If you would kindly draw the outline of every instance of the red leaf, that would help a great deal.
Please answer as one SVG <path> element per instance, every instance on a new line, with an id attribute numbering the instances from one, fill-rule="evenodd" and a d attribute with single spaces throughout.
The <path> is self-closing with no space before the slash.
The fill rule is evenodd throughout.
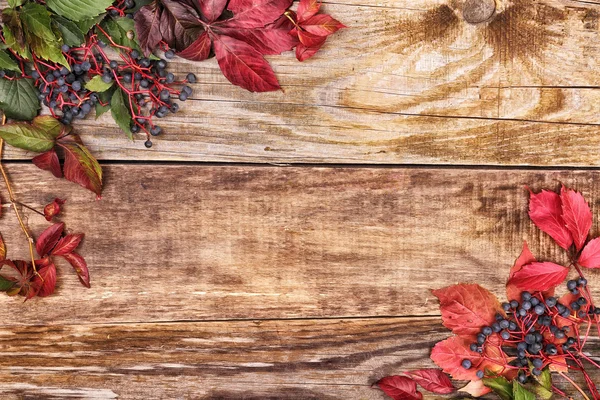
<path id="1" fill-rule="evenodd" d="M 476 375 L 477 369 L 482 359 L 481 355 L 475 352 L 470 351 L 469 347 L 472 341 L 458 336 L 454 336 L 437 343 L 434 347 L 431 354 L 431 358 L 438 367 L 442 368 L 443 372 L 450 374 L 454 379 L 463 380 L 474 380 L 479 379 Z M 461 364 L 464 359 L 471 361 L 474 367 L 467 369 L 463 368 Z"/>
<path id="2" fill-rule="evenodd" d="M 329 15 L 325 14 L 319 14 L 311 17 L 301 22 L 300 25 L 304 30 L 314 35 L 325 37 L 330 35 L 345 27 L 342 23 L 336 20 Z"/>
<path id="3" fill-rule="evenodd" d="M 45 297 L 50 296 L 54 292 L 56 284 L 56 269 L 55 264 L 51 263 L 45 266 L 44 266 L 38 270 L 39 276 L 35 275 L 31 284 L 38 289 L 35 291 L 38 297 Z M 28 293 L 28 298 L 30 298 L 29 295 Z M 40 279 L 43 278 L 43 281 Z"/>
<path id="4" fill-rule="evenodd" d="M 578 260 L 578 263 L 582 266 L 588 268 L 600 268 L 600 238 L 596 238 L 587 243 Z"/>
<path id="5" fill-rule="evenodd" d="M 59 142 L 59 144 L 65 151 L 64 175 L 67 180 L 74 182 L 90 190 L 100 196 L 102 189 L 102 170 L 99 164 L 85 146 L 84 146 L 76 139 L 66 142 Z"/>
<path id="6" fill-rule="evenodd" d="M 152 2 L 152 3 L 143 7 L 134 16 L 135 24 L 136 36 L 145 54 L 148 55 L 156 48 L 162 39 L 161 28 L 161 17 L 163 10 L 156 2 Z"/>
<path id="7" fill-rule="evenodd" d="M 389 376 L 381 379 L 376 384 L 385 394 L 395 400 L 422 400 L 422 394 L 417 391 L 416 383 L 413 379 L 403 376 Z"/>
<path id="8" fill-rule="evenodd" d="M 569 269 L 559 265 L 549 262 L 533 262 L 522 267 L 519 271 L 515 272 L 509 283 L 513 285 L 518 289 L 522 291 L 544 291 L 552 289 L 564 281 L 568 274 Z"/>
<path id="9" fill-rule="evenodd" d="M 260 92 L 273 91 L 281 89 L 273 71 L 268 63 L 258 51 L 245 42 L 223 35 L 213 35 L 213 40 L 215 52 L 220 68 L 227 79 L 232 83 L 253 92 Z"/>
<path id="10" fill-rule="evenodd" d="M 529 211 L 529 216 L 536 226 L 544 232 L 550 235 L 562 248 L 567 249 L 572 245 L 573 239 L 563 220 L 562 213 L 561 199 L 558 194 L 550 191 L 543 190 L 537 194 L 530 192 Z"/>
<path id="11" fill-rule="evenodd" d="M 296 50 L 296 58 L 301 62 L 306 60 L 310 58 L 315 55 L 322 46 L 322 45 L 317 46 L 313 47 L 306 47 L 301 43 L 297 45 Z"/>
<path id="12" fill-rule="evenodd" d="M 319 12 L 322 3 L 318 0 L 300 0 L 297 11 L 299 21 L 300 20 L 305 20 L 311 17 Z"/>
<path id="13" fill-rule="evenodd" d="M 59 214 L 61 210 L 61 207 L 65 202 L 66 201 L 58 198 L 55 198 L 53 202 L 48 204 L 44 207 L 44 215 L 47 221 L 52 221 L 53 217 Z"/>
<path id="14" fill-rule="evenodd" d="M 575 191 L 562 186 L 560 198 L 562 205 L 562 216 L 567 228 L 570 232 L 573 238 L 578 252 L 582 248 L 586 240 L 592 224 L 592 215 L 589 206 L 581 194 Z"/>
<path id="15" fill-rule="evenodd" d="M 37 167 L 43 170 L 47 170 L 51 172 L 54 176 L 61 179 L 63 175 L 57 153 L 54 148 L 33 158 L 32 161 Z"/>
<path id="16" fill-rule="evenodd" d="M 417 384 L 418 384 L 426 390 L 433 393 L 440 394 L 448 394 L 454 392 L 456 389 L 446 374 L 438 369 L 420 369 L 422 370 L 409 371 L 404 373 L 415 380 Z"/>
<path id="17" fill-rule="evenodd" d="M 509 274 L 509 276 L 506 287 L 507 297 L 508 300 L 520 300 L 520 295 L 522 291 L 517 288 L 514 284 L 510 282 L 516 272 L 520 271 L 524 265 L 529 264 L 536 261 L 535 257 L 533 256 L 528 247 L 526 241 L 523 244 L 523 249 L 520 255 L 511 268 Z"/>
<path id="18" fill-rule="evenodd" d="M 250 28 L 260 28 L 278 19 L 291 5 L 294 0 L 231 0 L 227 8 L 234 13 L 234 17 L 226 21 L 223 25 L 227 27 Z"/>
<path id="19" fill-rule="evenodd" d="M 208 58 L 210 54 L 211 46 L 211 42 L 207 32 L 203 32 L 191 45 L 182 51 L 177 54 L 181 57 L 193 61 L 202 61 Z"/>
<path id="20" fill-rule="evenodd" d="M 36 242 L 36 250 L 38 254 L 42 257 L 48 255 L 55 246 L 61 236 L 64 229 L 64 223 L 60 222 L 49 227 L 41 234 Z"/>
<path id="21" fill-rule="evenodd" d="M 480 332 L 482 327 L 493 324 L 497 313 L 503 314 L 500 304 L 495 296 L 486 289 L 476 284 L 460 284 L 433 291 L 432 292 L 440 301 L 440 308 L 444 325 L 458 335 L 467 336 L 475 335 Z"/>
<path id="22" fill-rule="evenodd" d="M 79 245 L 84 236 L 83 234 L 71 234 L 62 238 L 57 244 L 51 254 L 58 256 L 67 254 L 73 252 Z"/>
<path id="23" fill-rule="evenodd" d="M 268 25 L 263 28 L 246 29 L 230 28 L 224 28 L 219 30 L 220 33 L 245 42 L 264 55 L 275 55 L 290 50 L 298 44 L 298 39 L 290 35 L 289 32 L 293 27 L 293 23 L 287 18 L 283 16 L 273 23 Z"/>
<path id="24" fill-rule="evenodd" d="M 89 270 L 86 263 L 84 258 L 78 254 L 74 252 L 62 255 L 62 257 L 66 259 L 72 266 L 76 272 L 82 284 L 88 288 L 90 288 L 90 281 Z"/>
<path id="25" fill-rule="evenodd" d="M 211 23 L 215 21 L 220 17 L 224 10 L 228 0 L 198 0 L 201 12 L 205 16 L 208 23 Z"/>

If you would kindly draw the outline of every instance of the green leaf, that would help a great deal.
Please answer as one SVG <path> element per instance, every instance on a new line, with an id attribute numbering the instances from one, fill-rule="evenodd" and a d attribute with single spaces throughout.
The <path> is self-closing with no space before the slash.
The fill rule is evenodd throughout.
<path id="1" fill-rule="evenodd" d="M 111 112 L 112 116 L 115 121 L 119 126 L 127 135 L 129 139 L 133 140 L 133 135 L 130 128 L 131 126 L 132 118 L 128 104 L 125 100 L 125 93 L 120 89 L 116 90 L 111 99 L 110 106 L 111 104 Z"/>
<path id="2" fill-rule="evenodd" d="M 39 58 L 46 60 L 52 61 L 56 63 L 60 64 L 70 69 L 70 65 L 68 63 L 61 50 L 60 46 L 58 42 L 49 42 L 35 36 L 28 34 L 28 39 L 30 43 L 31 49 Z"/>
<path id="3" fill-rule="evenodd" d="M 525 389 L 522 385 L 515 380 L 513 382 L 513 394 L 514 400 L 536 400 L 535 395 L 529 391 Z"/>
<path id="4" fill-rule="evenodd" d="M 7 143 L 15 147 L 39 153 L 47 151 L 54 147 L 56 138 L 62 130 L 62 125 L 58 121 L 54 122 L 49 121 L 54 118 L 50 116 L 37 117 L 31 124 L 24 122 L 16 122 L 0 126 L 0 137 L 4 139 Z"/>
<path id="5" fill-rule="evenodd" d="M 5 292 L 11 289 L 15 284 L 16 283 L 10 280 L 9 280 L 2 276 L 0 276 L 0 292 Z"/>
<path id="6" fill-rule="evenodd" d="M 56 37 L 51 28 L 51 23 L 50 14 L 47 9 L 47 8 L 39 4 L 33 3 L 26 3 L 23 7 L 20 13 L 20 18 L 25 30 L 42 39 L 51 42 L 56 41 Z"/>
<path id="7" fill-rule="evenodd" d="M 99 23 L 105 18 L 106 14 L 104 13 L 94 18 L 89 18 L 76 22 L 77 25 L 81 31 L 85 34 L 87 34 L 95 25 Z"/>
<path id="8" fill-rule="evenodd" d="M 15 8 L 22 5 L 24 1 L 25 0 L 8 0 L 8 3 L 10 7 Z"/>
<path id="9" fill-rule="evenodd" d="M 111 18 L 104 21 L 100 24 L 101 28 L 112 38 L 112 41 L 118 45 L 134 49 L 136 49 L 141 52 L 141 49 L 136 39 L 136 36 L 134 24 L 134 20 L 124 17 L 119 17 L 117 18 Z M 97 33 L 100 38 L 108 44 L 111 44 L 110 40 L 104 34 L 101 30 L 97 29 Z"/>
<path id="10" fill-rule="evenodd" d="M 96 120 L 102 115 L 111 109 L 110 101 L 117 87 L 113 85 L 114 86 L 107 91 L 98 93 L 99 102 L 97 102 L 95 106 L 96 114 Z M 100 104 L 104 103 L 105 105 Z"/>
<path id="11" fill-rule="evenodd" d="M 491 389 L 503 400 L 513 400 L 513 390 L 512 385 L 506 378 L 502 377 L 496 377 L 494 378 L 485 378 L 482 380 L 485 386 Z"/>
<path id="12" fill-rule="evenodd" d="M 25 39 L 25 34 L 21 20 L 18 12 L 13 9 L 5 9 L 2 13 L 2 22 L 4 22 L 3 33 L 6 45 L 22 57 L 27 59 L 31 59 L 31 55 Z"/>
<path id="13" fill-rule="evenodd" d="M 95 92 L 102 92 L 106 91 L 111 88 L 114 84 L 114 82 L 106 83 L 102 80 L 102 76 L 98 75 L 97 75 L 89 81 L 85 86 L 88 90 Z"/>
<path id="14" fill-rule="evenodd" d="M 19 65 L 16 61 L 11 58 L 8 52 L 4 50 L 0 50 L 0 69 L 5 70 L 20 72 L 21 71 Z"/>
<path id="15" fill-rule="evenodd" d="M 38 96 L 39 94 L 38 90 L 34 87 L 33 80 L 29 79 L 16 79 L 14 80 L 0 79 L 0 109 L 3 110 L 7 117 L 22 120 L 32 120 L 37 114 L 41 107 Z"/>
<path id="16" fill-rule="evenodd" d="M 61 33 L 64 43 L 70 46 L 79 46 L 84 42 L 85 38 L 84 34 L 77 24 L 67 19 L 54 14 L 52 18 L 56 27 Z"/>
<path id="17" fill-rule="evenodd" d="M 45 4 L 56 13 L 64 17 L 74 21 L 80 21 L 95 17 L 104 12 L 105 12 L 106 8 L 112 5 L 113 0 L 47 0 Z"/>
<path id="18" fill-rule="evenodd" d="M 551 391 L 552 389 L 552 379 L 551 374 L 549 368 L 545 368 L 539 376 L 537 376 L 533 375 L 536 381 L 544 388 Z"/>

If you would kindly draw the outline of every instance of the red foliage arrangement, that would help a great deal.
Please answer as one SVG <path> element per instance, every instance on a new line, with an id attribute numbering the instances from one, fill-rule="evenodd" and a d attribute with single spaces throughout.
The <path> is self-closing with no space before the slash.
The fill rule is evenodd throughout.
<path id="1" fill-rule="evenodd" d="M 459 284 L 432 291 L 439 300 L 443 325 L 452 331 L 454 336 L 435 344 L 430 357 L 442 370 L 430 369 L 406 372 L 398 376 L 385 377 L 375 384 L 394 400 L 411 400 L 423 398 L 416 385 L 437 394 L 447 394 L 456 390 L 446 374 L 457 380 L 471 381 L 460 390 L 477 397 L 494 391 L 502 400 L 518 400 L 549 399 L 554 395 L 572 397 L 553 384 L 552 373 L 558 374 L 574 388 L 585 400 L 600 400 L 600 392 L 588 372 L 589 368 L 600 368 L 600 364 L 585 353 L 584 349 L 593 328 L 600 336 L 600 307 L 595 306 L 583 269 L 600 269 L 600 237 L 589 240 L 588 236 L 592 225 L 592 213 L 582 194 L 563 186 L 559 193 L 544 190 L 539 193 L 530 192 L 529 215 L 534 224 L 566 251 L 570 262 L 565 266 L 546 261 L 537 261 L 525 242 L 522 252 L 510 270 L 506 286 L 507 301 L 501 304 L 494 294 L 477 284 Z M 567 279 L 572 268 L 578 276 L 566 282 L 566 293 L 559 296 L 555 292 Z M 581 374 L 587 387 L 581 387 L 568 375 L 572 372 Z"/>
<path id="2" fill-rule="evenodd" d="M 168 70 L 168 61 L 177 55 L 197 62 L 215 56 L 224 75 L 234 84 L 255 92 L 278 90 L 280 86 L 274 72 L 264 57 L 295 49 L 298 60 L 303 61 L 314 55 L 323 45 L 328 36 L 345 26 L 327 14 L 320 14 L 321 2 L 317 0 L 300 0 L 296 12 L 289 10 L 294 0 L 8 0 L 8 6 L 0 12 L 0 110 L 3 116 L 0 131 L 0 160 L 4 143 L 38 154 L 32 161 L 38 167 L 75 183 L 95 193 L 100 199 L 103 183 L 102 167 L 72 129 L 71 124 L 93 113 L 97 117 L 109 111 L 117 125 L 132 141 L 137 133 L 144 136 L 147 149 L 153 146 L 151 138 L 163 132 L 157 120 L 178 112 L 181 104 L 193 96 L 190 85 L 197 82 L 197 77 L 190 72 L 181 80 Z M 51 295 L 56 285 L 56 268 L 51 257 L 61 256 L 71 263 L 84 286 L 91 286 L 86 262 L 74 251 L 83 235 L 67 235 L 62 237 L 64 225 L 55 223 L 35 241 L 22 220 L 18 205 L 42 214 L 49 221 L 58 214 L 64 201 L 57 199 L 46 207 L 42 213 L 16 201 L 6 173 L 0 163 L 0 168 L 17 218 L 29 244 L 31 261 L 7 260 L 4 242 L 0 247 L 0 291 L 30 297 Z M 43 104 L 50 115 L 39 116 Z"/>

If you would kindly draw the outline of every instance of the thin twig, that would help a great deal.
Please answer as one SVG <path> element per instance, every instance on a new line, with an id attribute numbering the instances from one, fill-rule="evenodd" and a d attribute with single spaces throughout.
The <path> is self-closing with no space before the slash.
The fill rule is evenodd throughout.
<path id="1" fill-rule="evenodd" d="M 26 237 L 29 245 L 29 249 L 33 270 L 36 275 L 43 281 L 43 278 L 38 274 L 35 262 L 35 258 L 33 249 L 34 241 L 23 221 L 17 207 L 17 203 L 7 174 L 1 161 L 2 161 L 4 139 L 0 138 L 0 172 L 4 180 L 9 196 L 9 198 L 20 226 Z M 4 125 L 6 122 L 6 117 L 7 116 L 3 115 L 1 125 Z"/>
<path id="2" fill-rule="evenodd" d="M 581 393 L 585 400 L 590 400 L 589 398 L 581 388 L 572 380 L 565 374 L 562 372 L 558 372 L 559 376 L 560 375 L 566 380 L 577 390 Z"/>

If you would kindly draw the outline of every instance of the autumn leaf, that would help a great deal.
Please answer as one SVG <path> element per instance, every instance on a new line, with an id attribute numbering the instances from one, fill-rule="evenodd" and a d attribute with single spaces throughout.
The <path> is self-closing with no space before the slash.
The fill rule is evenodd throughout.
<path id="1" fill-rule="evenodd" d="M 263 92 L 272 91 L 280 89 L 276 76 L 268 63 L 258 51 L 244 41 L 238 40 L 228 36 L 218 35 L 212 36 L 216 58 L 223 73 L 228 80 L 235 85 L 241 86 L 253 92 Z"/>
<path id="2" fill-rule="evenodd" d="M 347 27 L 327 14 L 317 14 L 320 9 L 320 3 L 314 0 L 301 0 L 298 9 L 298 13 L 294 13 L 288 12 L 288 15 L 296 21 L 295 27 L 290 31 L 290 35 L 296 37 L 300 42 L 296 48 L 296 56 L 299 61 L 304 61 L 313 56 L 322 46 L 326 42 L 327 37 L 341 29 Z"/>
<path id="3" fill-rule="evenodd" d="M 581 266 L 588 268 L 600 268 L 600 238 L 596 238 L 587 243 L 579 257 L 578 262 Z"/>
<path id="4" fill-rule="evenodd" d="M 432 292 L 440 301 L 440 308 L 444 325 L 458 335 L 467 336 L 475 335 L 480 332 L 482 327 L 491 325 L 495 321 L 495 317 L 498 313 L 503 314 L 503 311 L 496 297 L 486 289 L 476 284 L 459 284 L 432 291 Z"/>
<path id="5" fill-rule="evenodd" d="M 221 0 L 210 0 L 179 2 L 172 0 L 162 0 L 161 3 L 153 3 L 142 8 L 135 19 L 140 32 L 142 46 L 148 54 L 161 40 L 178 51 L 178 56 L 195 61 L 202 61 L 209 57 L 212 49 L 224 76 L 232 83 L 254 92 L 274 91 L 280 89 L 275 73 L 263 56 L 277 54 L 290 50 L 298 43 L 297 39 L 288 35 L 294 24 L 282 14 L 292 4 L 292 0 L 232 0 L 228 2 Z M 224 12 L 226 3 L 229 11 Z"/>
<path id="6" fill-rule="evenodd" d="M 514 264 L 510 269 L 509 276 L 506 287 L 507 299 L 510 300 L 520 300 L 520 297 L 522 290 L 516 287 L 514 283 L 511 283 L 511 279 L 513 279 L 516 272 L 520 271 L 524 265 L 537 261 L 533 255 L 530 251 L 526 242 L 523 242 L 523 249 L 520 255 L 517 259 Z"/>
<path id="7" fill-rule="evenodd" d="M 469 348 L 471 340 L 457 336 L 453 336 L 445 340 L 438 342 L 434 347 L 431 354 L 431 358 L 437 366 L 441 368 L 446 373 L 450 374 L 454 379 L 463 380 L 475 380 L 479 379 L 476 375 L 477 369 L 482 360 L 482 356 L 476 352 L 472 352 Z M 460 365 L 465 360 L 469 360 L 475 368 L 466 369 Z"/>
<path id="8" fill-rule="evenodd" d="M 562 216 L 563 210 L 560 196 L 556 193 L 549 191 L 543 190 L 537 194 L 530 191 L 529 212 L 529 216 L 536 226 L 544 232 L 548 234 L 556 241 L 558 245 L 565 249 L 569 248 L 573 242 L 573 238 L 566 226 Z"/>
<path id="9" fill-rule="evenodd" d="M 74 252 L 62 255 L 62 257 L 66 259 L 72 266 L 78 275 L 81 282 L 85 287 L 90 288 L 90 279 L 89 270 L 86 262 L 84 258 L 80 255 Z"/>
<path id="10" fill-rule="evenodd" d="M 39 255 L 43 257 L 49 254 L 55 246 L 61 237 L 64 229 L 64 223 L 61 222 L 53 225 L 47 228 L 39 237 L 36 242 L 36 250 Z"/>
<path id="11" fill-rule="evenodd" d="M 39 169 L 50 171 L 54 176 L 58 178 L 62 178 L 63 174 L 58 156 L 54 148 L 37 156 L 32 159 L 32 161 Z"/>
<path id="12" fill-rule="evenodd" d="M 416 383 L 413 379 L 403 376 L 389 376 L 381 379 L 376 384 L 385 394 L 395 400 L 422 400 L 422 393 L 418 392 L 417 389 Z"/>
<path id="13" fill-rule="evenodd" d="M 518 290 L 525 291 L 546 291 L 552 289 L 564 281 L 568 274 L 569 269 L 559 265 L 549 262 L 535 262 L 525 265 L 518 271 L 514 273 L 512 278 L 509 281 L 509 285 L 514 285 Z"/>
<path id="14" fill-rule="evenodd" d="M 55 264 L 51 263 L 44 266 L 38 270 L 38 275 L 35 275 L 32 282 L 33 286 L 37 289 L 35 293 L 39 297 L 45 297 L 49 296 L 54 293 L 55 288 L 56 284 L 56 269 Z M 28 295 L 28 299 L 34 293 L 32 292 Z"/>
<path id="15" fill-rule="evenodd" d="M 586 240 L 592 224 L 592 215 L 589 206 L 581 194 L 571 189 L 567 189 L 562 185 L 560 198 L 562 205 L 562 216 L 567 228 L 570 232 L 573 238 L 578 252 L 582 248 Z"/>
<path id="16" fill-rule="evenodd" d="M 404 373 L 412 378 L 419 385 L 429 392 L 440 394 L 448 394 L 453 392 L 457 389 L 453 385 L 448 376 L 438 369 L 419 369 L 421 370 L 408 371 Z"/>
<path id="17" fill-rule="evenodd" d="M 70 234 L 60 239 L 52 251 L 50 255 L 64 255 L 73 252 L 79 245 L 84 236 L 83 234 Z"/>
<path id="18" fill-rule="evenodd" d="M 102 189 L 102 170 L 98 162 L 89 151 L 76 137 L 72 140 L 58 142 L 58 145 L 63 148 L 65 152 L 64 175 L 67 180 L 74 182 L 90 190 L 100 196 Z"/>
<path id="19" fill-rule="evenodd" d="M 66 201 L 58 198 L 55 198 L 53 202 L 48 204 L 44 207 L 44 215 L 47 221 L 51 221 L 55 216 L 59 214 L 61 210 L 61 207 L 65 202 Z"/>

